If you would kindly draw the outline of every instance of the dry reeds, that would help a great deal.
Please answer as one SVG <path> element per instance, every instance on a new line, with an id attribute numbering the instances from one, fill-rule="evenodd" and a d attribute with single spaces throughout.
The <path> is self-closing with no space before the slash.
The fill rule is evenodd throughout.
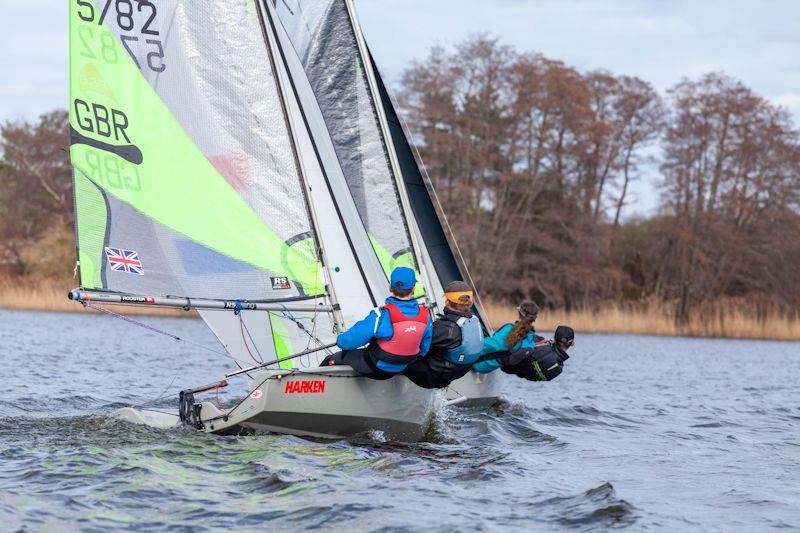
<path id="1" fill-rule="evenodd" d="M 786 340 L 800 340 L 800 318 L 790 316 L 775 309 L 754 313 L 751 308 L 734 301 L 723 301 L 705 306 L 692 312 L 686 325 L 677 325 L 671 307 L 663 303 L 655 302 L 638 306 L 624 306 L 611 304 L 595 309 L 571 310 L 543 310 L 537 322 L 537 330 L 552 331 L 558 324 L 568 324 L 578 332 L 611 333 L 734 338 Z M 495 327 L 516 320 L 517 314 L 514 305 L 491 302 L 485 306 L 490 320 Z"/>
<path id="2" fill-rule="evenodd" d="M 537 330 L 552 331 L 558 324 L 569 324 L 578 332 L 634 334 L 788 340 L 800 340 L 800 318 L 790 316 L 775 309 L 762 309 L 756 313 L 751 306 L 739 301 L 729 300 L 707 305 L 692 312 L 686 325 L 676 325 L 672 308 L 666 304 L 657 302 L 636 306 L 627 306 L 611 304 L 594 309 L 564 310 L 543 309 L 537 322 Z M 66 294 L 74 285 L 73 281 L 35 280 L 24 278 L 0 278 L 0 307 L 5 309 L 73 312 L 83 310 L 79 304 L 67 299 Z M 514 305 L 488 301 L 485 308 L 494 327 L 516 320 L 517 314 Z M 122 314 L 139 315 L 195 316 L 195 312 L 187 313 L 181 310 L 172 309 L 125 306 Z"/>

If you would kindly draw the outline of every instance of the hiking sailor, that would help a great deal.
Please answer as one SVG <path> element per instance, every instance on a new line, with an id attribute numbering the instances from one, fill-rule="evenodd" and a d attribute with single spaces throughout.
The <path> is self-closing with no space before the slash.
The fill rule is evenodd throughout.
<path id="1" fill-rule="evenodd" d="M 432 325 L 429 311 L 425 306 L 418 304 L 414 296 L 416 277 L 414 270 L 408 267 L 397 267 L 391 272 L 389 289 L 392 295 L 386 299 L 384 306 L 372 310 L 366 317 L 338 336 L 337 345 L 343 351 L 327 357 L 322 361 L 321 366 L 348 365 L 364 377 L 380 380 L 388 379 L 405 370 L 408 365 L 427 354 L 431 343 Z"/>
<path id="2" fill-rule="evenodd" d="M 417 359 L 404 370 L 403 374 L 420 387 L 427 388 L 442 388 L 467 374 L 480 355 L 483 347 L 483 327 L 478 317 L 472 314 L 473 293 L 469 285 L 462 281 L 453 281 L 445 287 L 445 304 L 444 311 L 433 324 L 433 333 L 430 351 L 426 357 Z"/>
<path id="3" fill-rule="evenodd" d="M 519 319 L 513 324 L 506 324 L 496 331 L 492 336 L 485 339 L 483 345 L 480 360 L 473 365 L 472 369 L 480 373 L 489 373 L 498 369 L 502 366 L 504 358 L 509 356 L 509 352 L 514 352 L 526 348 L 534 348 L 537 342 L 545 340 L 535 333 L 534 324 L 538 316 L 539 308 L 537 304 L 530 300 L 524 300 L 517 308 Z M 497 353 L 496 359 L 486 355 Z"/>
<path id="4" fill-rule="evenodd" d="M 553 340 L 545 340 L 537 342 L 534 348 L 524 348 L 513 353 L 503 363 L 501 368 L 503 372 L 514 375 L 532 381 L 550 381 L 562 374 L 564 363 L 569 357 L 567 351 L 575 344 L 574 337 L 574 331 L 571 327 L 564 325 L 559 325 L 555 331 Z"/>

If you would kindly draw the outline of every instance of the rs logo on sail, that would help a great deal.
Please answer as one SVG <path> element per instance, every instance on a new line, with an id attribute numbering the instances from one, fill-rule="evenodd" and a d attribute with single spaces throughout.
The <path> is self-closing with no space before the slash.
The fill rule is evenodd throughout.
<path id="1" fill-rule="evenodd" d="M 311 394 L 324 393 L 326 382 L 323 380 L 314 380 L 312 381 L 288 381 L 285 386 L 284 393 L 289 394 L 297 393 L 302 394 Z"/>

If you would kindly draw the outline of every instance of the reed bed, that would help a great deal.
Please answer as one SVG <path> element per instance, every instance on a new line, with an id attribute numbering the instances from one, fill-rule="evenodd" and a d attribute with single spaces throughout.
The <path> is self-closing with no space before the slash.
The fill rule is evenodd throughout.
<path id="1" fill-rule="evenodd" d="M 800 340 L 800 319 L 785 314 L 776 309 L 754 313 L 746 306 L 739 305 L 735 302 L 720 302 L 691 313 L 688 323 L 684 325 L 676 324 L 673 311 L 668 305 L 656 302 L 638 306 L 605 305 L 596 309 L 560 310 L 542 310 L 537 321 L 537 330 L 553 331 L 558 324 L 568 324 L 578 332 L 636 334 L 754 339 Z M 516 320 L 517 314 L 513 304 L 490 302 L 485 307 L 490 321 L 495 327 Z"/>
<path id="2" fill-rule="evenodd" d="M 606 305 L 595 309 L 557 310 L 543 309 L 537 322 L 537 330 L 552 331 L 558 324 L 568 324 L 578 332 L 660 335 L 667 336 L 721 337 L 728 338 L 788 340 L 800 340 L 800 319 L 785 314 L 775 309 L 754 313 L 751 306 L 735 301 L 724 301 L 694 311 L 686 325 L 676 325 L 672 308 L 664 303 L 654 302 L 638 306 Z M 0 278 L 0 307 L 5 309 L 74 312 L 84 310 L 79 304 L 67 299 L 67 292 L 76 284 L 72 281 L 36 281 L 25 278 Z M 514 304 L 486 302 L 486 310 L 490 321 L 494 327 L 516 320 L 517 315 Z M 188 313 L 181 310 L 130 306 L 108 306 L 112 309 L 126 315 L 197 316 L 193 311 Z"/>

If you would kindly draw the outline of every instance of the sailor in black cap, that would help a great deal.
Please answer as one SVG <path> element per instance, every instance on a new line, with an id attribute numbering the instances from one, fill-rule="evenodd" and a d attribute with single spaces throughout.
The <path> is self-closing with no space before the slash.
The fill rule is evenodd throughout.
<path id="1" fill-rule="evenodd" d="M 502 359 L 501 371 L 532 381 L 549 381 L 554 379 L 562 373 L 565 361 L 569 358 L 568 351 L 575 343 L 575 336 L 574 331 L 570 326 L 562 325 L 556 329 L 553 339 L 540 341 L 532 348 L 524 348 L 512 353 L 506 358 Z"/>

